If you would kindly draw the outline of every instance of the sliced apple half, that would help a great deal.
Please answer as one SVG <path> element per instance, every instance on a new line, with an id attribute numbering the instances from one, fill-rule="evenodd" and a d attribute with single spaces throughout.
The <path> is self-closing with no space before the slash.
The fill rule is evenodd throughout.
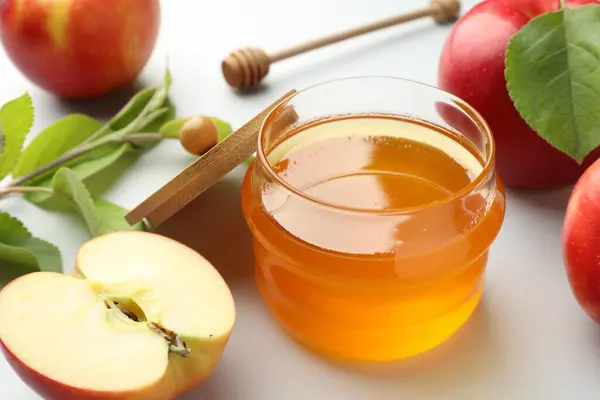
<path id="1" fill-rule="evenodd" d="M 116 232 L 96 238 L 83 245 L 78 254 L 74 273 L 70 275 L 46 272 L 31 273 L 14 280 L 0 292 L 0 342 L 10 364 L 25 382 L 46 399 L 66 400 L 73 399 L 172 399 L 198 384 L 211 374 L 221 357 L 235 323 L 235 306 L 230 290 L 216 269 L 198 253 L 178 242 L 156 234 L 140 232 Z"/>

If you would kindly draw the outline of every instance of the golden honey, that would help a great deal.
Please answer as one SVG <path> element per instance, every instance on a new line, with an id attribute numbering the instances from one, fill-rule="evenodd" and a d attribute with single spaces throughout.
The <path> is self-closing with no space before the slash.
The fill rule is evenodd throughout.
<path id="1" fill-rule="evenodd" d="M 418 354 L 445 341 L 464 324 L 476 308 L 482 293 L 489 248 L 501 227 L 504 216 L 504 194 L 494 173 L 482 179 L 489 171 L 486 161 L 469 141 L 448 129 L 419 120 L 396 116 L 370 114 L 327 118 L 299 125 L 271 144 L 267 152 L 249 168 L 243 186 L 243 210 L 254 239 L 255 266 L 258 288 L 269 310 L 291 336 L 306 346 L 329 357 L 367 361 L 395 360 Z"/>

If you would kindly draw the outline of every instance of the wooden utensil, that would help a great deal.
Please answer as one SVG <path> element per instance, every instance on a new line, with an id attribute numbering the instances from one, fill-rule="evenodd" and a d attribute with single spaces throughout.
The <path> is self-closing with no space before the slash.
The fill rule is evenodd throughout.
<path id="1" fill-rule="evenodd" d="M 432 0 L 429 7 L 404 14 L 395 16 L 352 29 L 314 40 L 274 53 L 268 54 L 262 49 L 251 47 L 236 50 L 222 61 L 222 72 L 226 81 L 233 89 L 248 89 L 257 87 L 269 71 L 272 64 L 279 61 L 354 37 L 424 17 L 432 17 L 438 23 L 447 23 L 457 19 L 460 11 L 460 0 Z"/>
<path id="2" fill-rule="evenodd" d="M 265 118 L 276 106 L 296 92 L 296 90 L 291 90 L 270 105 L 236 131 L 212 148 L 160 189 L 145 200 L 130 212 L 125 218 L 128 223 L 132 225 L 144 219 L 151 227 L 156 227 L 169 218 L 202 193 L 254 153 L 257 149 L 259 130 Z"/>

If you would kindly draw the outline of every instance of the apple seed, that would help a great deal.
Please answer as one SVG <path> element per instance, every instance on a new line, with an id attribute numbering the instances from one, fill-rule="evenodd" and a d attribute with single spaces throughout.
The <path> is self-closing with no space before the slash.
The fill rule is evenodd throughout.
<path id="1" fill-rule="evenodd" d="M 186 343 L 174 332 L 164 327 L 158 323 L 148 322 L 147 325 L 156 332 L 162 336 L 169 344 L 169 351 L 178 355 L 182 357 L 186 358 L 191 352 Z"/>
<path id="2" fill-rule="evenodd" d="M 169 352 L 174 353 L 182 357 L 186 358 L 191 352 L 186 343 L 174 332 L 162 326 L 161 324 L 152 322 L 146 322 L 146 325 L 155 332 L 162 336 L 167 342 L 169 346 Z M 103 300 L 105 305 L 108 309 L 116 310 L 132 321 L 139 323 L 145 321 L 145 316 L 141 322 L 141 318 L 134 312 L 130 310 L 123 305 L 118 300 L 107 297 Z M 127 303 L 142 311 L 132 300 L 126 300 Z"/>

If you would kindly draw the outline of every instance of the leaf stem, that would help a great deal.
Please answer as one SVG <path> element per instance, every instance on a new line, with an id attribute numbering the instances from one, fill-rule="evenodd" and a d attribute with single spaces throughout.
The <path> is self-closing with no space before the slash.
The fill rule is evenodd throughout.
<path id="1" fill-rule="evenodd" d="M 0 194 L 17 191 L 13 188 L 25 186 L 33 180 L 76 158 L 84 155 L 98 148 L 110 143 L 129 143 L 134 144 L 139 142 L 158 141 L 162 139 L 163 135 L 156 133 L 149 133 L 137 132 L 155 121 L 160 117 L 168 113 L 170 109 L 166 102 L 168 98 L 168 91 L 171 84 L 171 76 L 169 71 L 167 70 L 163 87 L 156 89 L 141 112 L 126 126 L 111 133 L 111 120 L 78 145 L 47 164 L 40 167 L 23 176 L 16 178 L 4 188 L 0 188 Z M 135 102 L 135 97 L 117 115 L 117 119 L 127 112 L 127 107 Z M 3 136 L 0 134 L 0 148 L 3 143 Z"/>
<path id="2" fill-rule="evenodd" d="M 106 123 L 106 124 L 102 126 L 102 127 L 83 142 L 81 144 L 85 144 L 93 142 L 106 133 L 110 131 L 110 123 Z"/>
<path id="3" fill-rule="evenodd" d="M 10 187 L 0 188 L 0 197 L 10 194 L 17 193 L 45 193 L 50 194 L 54 193 L 52 189 L 44 187 L 14 186 L 8 186 Z"/>
<path id="4" fill-rule="evenodd" d="M 133 133 L 141 127 L 147 125 L 159 117 L 167 113 L 169 109 L 166 107 L 158 108 L 162 105 L 166 98 L 167 94 L 166 90 L 163 88 L 154 93 L 140 114 L 131 122 L 128 125 L 114 133 L 115 135 L 118 131 L 120 136 L 125 136 Z M 111 122 L 108 122 L 86 140 L 82 142 L 82 145 L 92 143 L 101 137 L 106 133 L 110 131 L 111 126 Z"/>
<path id="5" fill-rule="evenodd" d="M 564 9 L 566 6 L 566 0 L 559 0 L 559 5 L 560 9 Z"/>
<path id="6" fill-rule="evenodd" d="M 161 139 L 163 135 L 151 133 L 140 133 L 121 136 L 113 136 L 112 134 L 101 138 L 91 143 L 84 143 L 76 147 L 55 160 L 25 175 L 14 180 L 7 185 L 7 188 L 17 187 L 22 185 L 63 164 L 103 146 L 110 143 L 128 143 L 151 141 L 156 141 Z"/>

